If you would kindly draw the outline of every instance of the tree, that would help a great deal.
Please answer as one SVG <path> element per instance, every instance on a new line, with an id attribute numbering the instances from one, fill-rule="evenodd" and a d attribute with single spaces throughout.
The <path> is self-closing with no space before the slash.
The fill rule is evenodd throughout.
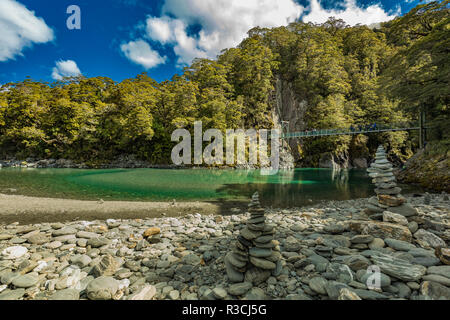
<path id="1" fill-rule="evenodd" d="M 435 134 L 438 139 L 449 139 L 447 127 L 449 119 L 448 110 L 450 99 L 449 89 L 450 85 L 450 12 L 448 7 L 449 1 L 434 2 L 419 5 L 406 15 L 395 20 L 385 25 L 388 38 L 398 50 L 391 60 L 389 67 L 383 75 L 383 82 L 384 88 L 392 96 L 400 98 L 401 106 L 417 118 L 419 112 L 426 111 L 429 122 L 435 127 Z"/>

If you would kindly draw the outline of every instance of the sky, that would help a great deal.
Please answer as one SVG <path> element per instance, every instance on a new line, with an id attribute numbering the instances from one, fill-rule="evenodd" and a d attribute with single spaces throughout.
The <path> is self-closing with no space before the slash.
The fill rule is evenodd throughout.
<path id="1" fill-rule="evenodd" d="M 351 25 L 383 22 L 404 14 L 420 3 L 420 0 L 244 0 L 45 0 L 0 0 L 0 84 L 24 80 L 28 76 L 35 80 L 53 82 L 65 76 L 83 75 L 87 77 L 105 76 L 119 82 L 143 72 L 159 82 L 170 79 L 174 74 L 179 73 L 197 57 L 213 59 L 224 49 L 236 46 L 245 38 L 247 31 L 253 27 L 277 27 L 296 21 L 322 23 L 330 16 L 341 18 Z"/>

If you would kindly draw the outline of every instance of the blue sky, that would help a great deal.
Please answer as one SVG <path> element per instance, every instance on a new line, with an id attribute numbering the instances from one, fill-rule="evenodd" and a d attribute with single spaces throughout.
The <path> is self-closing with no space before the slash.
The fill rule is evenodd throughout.
<path id="1" fill-rule="evenodd" d="M 329 15 L 341 17 L 350 24 L 385 21 L 405 13 L 418 4 L 420 0 L 407 0 L 400 2 L 388 0 L 371 1 L 367 0 L 322 1 L 316 0 L 119 0 L 101 1 L 97 0 L 0 0 L 0 84 L 12 81 L 20 81 L 29 76 L 36 80 L 51 82 L 61 76 L 81 73 L 87 77 L 106 76 L 118 82 L 145 71 L 158 82 L 169 79 L 196 57 L 214 58 L 221 49 L 234 46 L 240 42 L 248 29 L 254 26 L 280 26 L 294 20 L 321 22 Z M 65 12 L 70 5 L 77 5 L 81 10 L 81 30 L 69 30 L 65 24 L 69 15 Z"/>

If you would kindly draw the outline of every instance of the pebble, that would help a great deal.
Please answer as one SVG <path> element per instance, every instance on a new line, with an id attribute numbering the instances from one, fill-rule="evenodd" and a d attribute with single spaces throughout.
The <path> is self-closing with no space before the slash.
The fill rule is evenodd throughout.
<path id="1" fill-rule="evenodd" d="M 322 295 L 326 295 L 327 293 L 326 288 L 328 281 L 325 279 L 321 277 L 315 277 L 309 280 L 309 287 L 315 292 Z"/>
<path id="2" fill-rule="evenodd" d="M 18 259 L 22 257 L 27 254 L 28 250 L 26 247 L 20 246 L 13 246 L 11 247 L 6 248 L 1 252 L 2 258 L 2 259 L 7 260 L 13 260 Z"/>
<path id="3" fill-rule="evenodd" d="M 56 249 L 62 246 L 62 243 L 59 241 L 52 241 L 54 242 L 47 243 L 45 246 L 46 248 L 51 249 Z"/>
<path id="4" fill-rule="evenodd" d="M 87 245 L 92 247 L 93 248 L 97 248 L 101 247 L 110 243 L 110 240 L 109 240 L 105 238 L 99 237 L 97 238 L 92 238 L 88 239 L 87 244 Z"/>
<path id="5" fill-rule="evenodd" d="M 133 293 L 129 298 L 128 300 L 150 300 L 155 296 L 156 292 L 157 291 L 155 286 L 149 285 L 147 285 L 145 286 L 137 292 Z"/>
<path id="6" fill-rule="evenodd" d="M 171 300 L 177 300 L 179 298 L 180 294 L 178 290 L 174 290 L 170 291 L 168 295 Z"/>
<path id="7" fill-rule="evenodd" d="M 361 300 L 361 298 L 354 292 L 346 288 L 342 288 L 344 289 L 341 289 L 338 297 L 338 300 Z"/>
<path id="8" fill-rule="evenodd" d="M 291 209 L 284 216 L 279 209 L 267 208 L 263 228 L 257 225 L 258 219 L 252 219 L 254 223 L 241 229 L 249 216 L 245 215 L 227 216 L 217 219 L 213 216 L 191 214 L 175 219 L 167 217 L 136 220 L 77 222 L 20 226 L 16 224 L 0 225 L 0 299 L 27 299 L 76 300 L 88 298 L 94 300 L 144 300 L 167 299 L 183 300 L 248 299 L 332 300 L 385 299 L 442 299 L 450 286 L 450 265 L 446 265 L 448 247 L 436 247 L 449 239 L 446 205 L 437 197 L 426 207 L 412 197 L 407 197 L 408 204 L 413 210 L 417 205 L 416 216 L 406 226 L 399 223 L 404 220 L 398 217 L 398 223 L 374 221 L 367 216 L 359 215 L 363 220 L 349 220 L 367 207 L 367 199 L 328 202 L 311 208 Z M 266 270 L 250 265 L 250 259 L 242 261 L 245 271 L 240 272 L 225 257 L 236 246 L 238 254 L 244 252 L 238 259 L 245 259 L 246 245 L 250 245 L 249 256 L 258 267 L 267 266 Z M 366 283 L 369 278 L 367 267 L 377 265 L 381 268 L 380 290 L 368 290 Z M 247 230 L 255 236 L 252 240 L 238 239 L 241 230 L 255 227 L 260 231 Z M 376 227 L 365 227 L 376 223 Z"/>
<path id="9" fill-rule="evenodd" d="M 222 300 L 226 298 L 227 296 L 228 295 L 226 290 L 222 288 L 218 287 L 217 287 L 212 290 L 214 295 L 217 299 L 221 299 Z"/>
<path id="10" fill-rule="evenodd" d="M 238 283 L 231 285 L 228 289 L 228 293 L 235 296 L 239 296 L 243 295 L 249 291 L 253 286 L 251 282 L 241 282 L 243 283 Z"/>
<path id="11" fill-rule="evenodd" d="M 418 222 L 412 221 L 408 223 L 407 226 L 411 233 L 415 233 L 418 229 L 419 227 L 417 223 Z"/>
<path id="12" fill-rule="evenodd" d="M 38 233 L 40 234 L 35 234 L 27 238 L 27 241 L 31 244 L 40 245 L 48 242 L 48 238 L 46 235 L 42 234 Z"/>
<path id="13" fill-rule="evenodd" d="M 368 246 L 370 249 L 374 249 L 383 248 L 385 247 L 385 241 L 383 239 L 379 238 L 374 238 L 372 242 L 368 244 Z"/>
<path id="14" fill-rule="evenodd" d="M 69 227 L 63 227 L 63 228 L 56 230 L 52 232 L 52 236 L 55 237 L 67 235 L 73 235 L 77 233 L 77 230 L 75 228 Z"/>

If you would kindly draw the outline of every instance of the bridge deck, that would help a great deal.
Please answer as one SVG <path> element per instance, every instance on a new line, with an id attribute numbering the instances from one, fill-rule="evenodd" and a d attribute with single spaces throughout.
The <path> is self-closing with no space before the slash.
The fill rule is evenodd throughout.
<path id="1" fill-rule="evenodd" d="M 354 135 L 368 133 L 386 132 L 401 131 L 420 130 L 420 127 L 410 127 L 406 128 L 382 128 L 371 130 L 359 130 L 351 131 L 347 129 L 342 130 L 336 129 L 311 131 L 307 132 L 294 132 L 282 135 L 282 139 L 286 139 L 304 137 L 316 137 L 323 136 L 346 135 Z"/>

